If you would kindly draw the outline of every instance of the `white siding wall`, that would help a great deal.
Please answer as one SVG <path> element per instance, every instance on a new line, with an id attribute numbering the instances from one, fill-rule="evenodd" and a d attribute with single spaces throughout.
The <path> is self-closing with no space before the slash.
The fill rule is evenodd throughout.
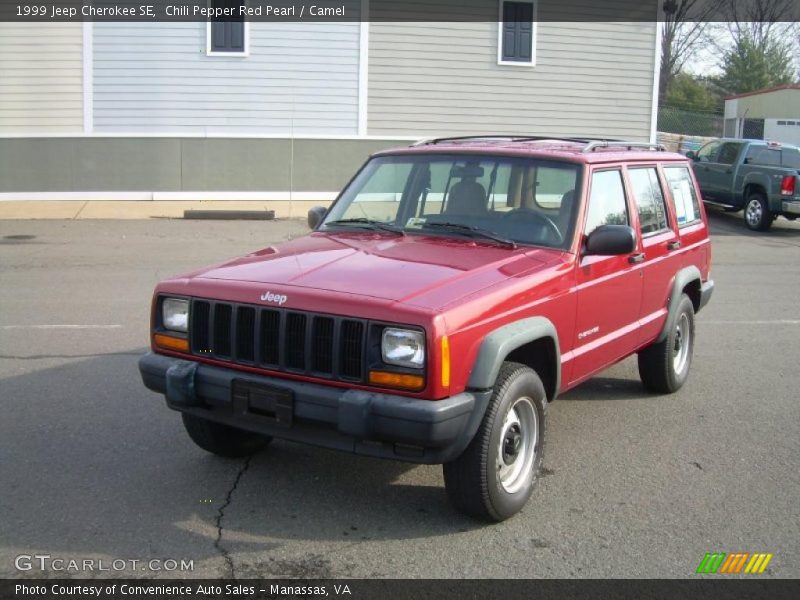
<path id="1" fill-rule="evenodd" d="M 80 23 L 22 23 L 0 22 L 0 133 L 55 132 L 81 132 L 83 125 L 82 27 Z"/>
<path id="2" fill-rule="evenodd" d="M 646 140 L 650 139 L 657 26 L 655 22 L 538 22 L 536 40 L 536 65 L 531 67 L 497 65 L 498 23 L 421 23 L 373 22 L 370 29 L 370 75 L 369 133 L 376 135 L 425 135 L 467 133 L 518 133 L 556 135 L 578 134 Z"/>
<path id="3" fill-rule="evenodd" d="M 101 132 L 175 132 L 356 134 L 358 124 L 359 23 L 250 23 L 250 54 L 246 57 L 206 56 L 206 25 L 202 23 L 99 23 L 94 23 L 94 130 Z"/>

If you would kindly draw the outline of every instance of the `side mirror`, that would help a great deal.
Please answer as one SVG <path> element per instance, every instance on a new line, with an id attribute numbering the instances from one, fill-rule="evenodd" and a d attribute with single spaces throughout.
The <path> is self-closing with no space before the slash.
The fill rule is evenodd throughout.
<path id="1" fill-rule="evenodd" d="M 312 230 L 316 230 L 323 220 L 327 212 L 327 208 L 320 206 L 312 208 L 308 211 L 307 218 L 308 225 Z"/>
<path id="2" fill-rule="evenodd" d="M 636 236 L 634 231 L 630 226 L 624 225 L 602 225 L 598 227 L 587 237 L 585 255 L 599 255 L 604 256 L 631 254 L 636 248 Z"/>
<path id="3" fill-rule="evenodd" d="M 690 150 L 686 153 L 686 157 L 690 159 L 691 160 L 697 160 L 697 154 L 694 150 Z"/>

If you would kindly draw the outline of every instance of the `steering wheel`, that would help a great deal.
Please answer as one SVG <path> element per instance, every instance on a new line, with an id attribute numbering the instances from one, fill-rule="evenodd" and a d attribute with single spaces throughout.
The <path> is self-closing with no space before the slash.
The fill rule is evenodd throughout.
<path id="1" fill-rule="evenodd" d="M 544 225 L 544 227 L 548 234 L 555 238 L 555 240 L 559 245 L 564 241 L 563 237 L 557 225 L 548 217 L 539 212 L 527 207 L 520 207 L 504 214 L 501 220 L 510 220 L 518 217 L 522 215 L 526 217 L 532 217 Z"/>

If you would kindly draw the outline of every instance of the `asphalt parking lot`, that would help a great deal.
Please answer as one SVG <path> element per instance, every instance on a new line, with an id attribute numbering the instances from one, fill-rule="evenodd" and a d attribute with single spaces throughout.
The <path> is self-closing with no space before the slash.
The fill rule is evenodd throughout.
<path id="1" fill-rule="evenodd" d="M 140 383 L 136 362 L 147 347 L 151 290 L 160 278 L 262 247 L 305 231 L 302 222 L 70 221 L 0 221 L 0 577 L 82 575 L 298 577 L 690 577 L 707 551 L 773 552 L 766 576 L 800 578 L 800 311 L 800 224 L 779 220 L 768 235 L 746 231 L 740 216 L 711 211 L 716 295 L 698 318 L 698 336 L 690 382 L 675 396 L 659 397 L 643 393 L 632 358 L 562 397 L 551 406 L 548 444 L 542 479 L 529 504 L 519 516 L 499 525 L 482 525 L 454 512 L 446 500 L 440 468 L 372 460 L 278 441 L 249 460 L 226 460 L 206 454 L 189 442 L 178 417 Z M 101 573 L 17 571 L 14 557 L 35 554 L 68 559 L 193 560 L 193 571 L 170 573 L 133 568 Z"/>

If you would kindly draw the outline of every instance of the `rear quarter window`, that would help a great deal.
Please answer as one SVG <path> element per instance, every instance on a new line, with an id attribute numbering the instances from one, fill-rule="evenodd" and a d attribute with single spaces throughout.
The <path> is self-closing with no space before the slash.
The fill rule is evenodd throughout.
<path id="1" fill-rule="evenodd" d="M 800 171 L 800 151 L 796 148 L 784 148 L 782 151 L 782 166 Z"/>
<path id="2" fill-rule="evenodd" d="M 688 166 L 669 166 L 664 168 L 664 172 L 670 192 L 670 200 L 673 205 L 677 219 L 678 226 L 683 227 L 700 221 L 701 217 L 699 198 L 694 186 Z"/>

